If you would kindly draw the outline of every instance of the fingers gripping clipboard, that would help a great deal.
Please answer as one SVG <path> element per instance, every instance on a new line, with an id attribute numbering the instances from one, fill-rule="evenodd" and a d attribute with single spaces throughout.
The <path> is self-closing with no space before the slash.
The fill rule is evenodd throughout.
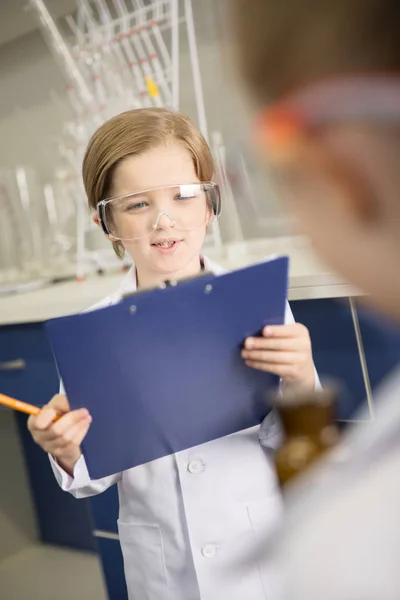
<path id="1" fill-rule="evenodd" d="M 259 424 L 270 410 L 269 392 L 277 390 L 278 380 L 276 376 L 247 367 L 240 354 L 246 337 L 259 334 L 266 324 L 284 324 L 288 277 L 288 257 L 281 257 L 218 276 L 209 274 L 162 289 L 141 292 L 124 298 L 116 305 L 77 315 L 51 320 L 46 325 L 60 374 L 72 409 L 86 407 L 94 419 L 82 446 L 91 479 L 98 479 L 210 441 Z"/>

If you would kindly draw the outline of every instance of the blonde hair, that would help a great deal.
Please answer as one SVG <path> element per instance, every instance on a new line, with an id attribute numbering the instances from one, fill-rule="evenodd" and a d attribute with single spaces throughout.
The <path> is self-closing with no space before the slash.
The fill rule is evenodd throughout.
<path id="1" fill-rule="evenodd" d="M 296 87 L 327 77 L 375 72 L 399 72 L 400 62 L 399 9 L 398 0 L 272 0 L 228 0 L 227 5 L 232 21 L 232 29 L 235 35 L 237 59 L 241 75 L 259 104 L 276 100 Z"/>
<path id="2" fill-rule="evenodd" d="M 181 113 L 172 111 L 162 108 L 144 108 L 128 111 L 120 114 L 105 122 L 93 135 L 87 147 L 83 161 L 82 170 L 83 180 L 89 206 L 92 210 L 96 210 L 98 202 L 110 195 L 112 187 L 114 171 L 118 164 L 128 156 L 135 156 L 155 147 L 164 145 L 173 140 L 182 144 L 191 154 L 197 177 L 202 181 L 211 181 L 214 171 L 214 163 L 210 149 L 205 139 L 189 118 Z M 124 254 L 124 248 L 121 242 L 114 242 L 113 246 L 118 257 L 122 258 Z"/>

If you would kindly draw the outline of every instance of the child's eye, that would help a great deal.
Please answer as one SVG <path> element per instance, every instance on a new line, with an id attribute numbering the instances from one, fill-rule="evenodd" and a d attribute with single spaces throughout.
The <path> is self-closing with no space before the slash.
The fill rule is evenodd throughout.
<path id="1" fill-rule="evenodd" d="M 124 212 L 132 212 L 137 211 L 144 208 L 148 206 L 148 203 L 144 201 L 142 201 L 138 202 L 129 204 L 124 208 Z"/>
<path id="2" fill-rule="evenodd" d="M 186 185 L 182 185 L 178 187 L 177 194 L 173 197 L 177 201 L 187 201 L 197 199 L 201 194 L 202 189 L 200 185 L 194 184 L 190 184 Z"/>
<path id="3" fill-rule="evenodd" d="M 187 194 L 181 195 L 183 194 L 178 194 L 175 196 L 175 200 L 179 201 L 183 201 L 196 198 L 196 194 L 194 193 L 190 193 L 192 194 Z"/>

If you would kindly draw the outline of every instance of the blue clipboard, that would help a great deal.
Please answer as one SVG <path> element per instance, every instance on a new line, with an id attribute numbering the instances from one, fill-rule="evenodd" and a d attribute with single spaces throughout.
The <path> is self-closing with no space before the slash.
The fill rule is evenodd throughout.
<path id="1" fill-rule="evenodd" d="M 240 354 L 245 338 L 251 335 L 258 335 L 266 324 L 284 324 L 288 276 L 288 257 L 280 257 L 257 265 L 221 275 L 207 275 L 180 283 L 176 286 L 133 294 L 115 305 L 90 312 L 48 321 L 46 325 L 60 374 L 72 409 L 86 407 L 94 419 L 82 446 L 90 477 L 98 479 L 210 441 L 259 424 L 270 410 L 269 391 L 277 389 L 278 377 L 246 367 Z"/>

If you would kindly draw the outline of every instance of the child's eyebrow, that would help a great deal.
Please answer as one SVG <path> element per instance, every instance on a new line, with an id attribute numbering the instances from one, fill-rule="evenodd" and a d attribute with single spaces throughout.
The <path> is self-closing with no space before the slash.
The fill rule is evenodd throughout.
<path id="1" fill-rule="evenodd" d="M 131 200 L 133 196 L 138 199 L 143 198 L 147 198 L 149 194 L 147 194 L 149 193 L 144 191 L 140 191 L 138 192 L 129 192 L 116 197 L 118 198 L 118 197 L 122 200 Z"/>

